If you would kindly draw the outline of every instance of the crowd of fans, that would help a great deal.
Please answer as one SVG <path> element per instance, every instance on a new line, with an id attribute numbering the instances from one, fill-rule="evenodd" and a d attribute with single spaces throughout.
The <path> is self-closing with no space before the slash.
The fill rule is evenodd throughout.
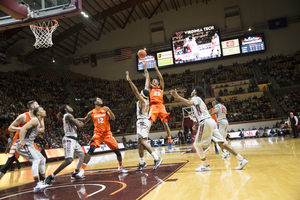
<path id="1" fill-rule="evenodd" d="M 253 92 L 259 91 L 259 89 L 251 80 L 251 83 L 247 83 L 240 82 L 240 84 L 236 85 L 234 86 L 236 87 L 226 88 L 231 86 L 226 83 L 225 84 L 223 85 L 225 86 L 221 85 L 218 93 L 219 96 L 224 96 L 228 95 L 239 94 Z M 243 89 L 242 85 L 246 85 L 247 84 L 247 88 L 245 89 Z"/>
<path id="2" fill-rule="evenodd" d="M 270 75 L 272 77 L 274 77 L 280 86 L 281 87 L 294 86 L 292 85 L 300 84 L 300 51 L 298 51 L 293 54 L 286 56 L 280 55 L 276 55 L 271 57 L 264 60 L 258 60 L 257 62 L 264 76 Z"/>
<path id="3" fill-rule="evenodd" d="M 202 75 L 205 79 L 205 83 L 208 84 L 225 83 L 235 81 L 250 79 L 254 77 L 255 76 L 255 72 L 253 68 L 253 64 L 252 62 L 248 62 L 248 63 L 241 64 L 233 63 L 233 65 L 229 66 L 227 66 L 219 65 L 217 69 L 210 68 L 210 69 L 203 70 Z"/>
<path id="4" fill-rule="evenodd" d="M 34 68 L 26 71 L 4 72 L 0 73 L 0 102 L 1 106 L 0 111 L 0 120 L 2 125 L 1 143 L 0 147 L 3 152 L 3 145 L 6 146 L 9 135 L 7 133 L 9 124 L 20 114 L 25 112 L 28 110 L 26 106 L 27 102 L 31 100 L 37 100 L 40 106 L 44 107 L 47 113 L 45 120 L 46 129 L 44 134 L 40 136 L 41 144 L 50 146 L 53 145 L 54 138 L 60 138 L 55 134 L 58 132 L 56 115 L 58 112 L 58 105 L 68 103 L 67 99 L 69 94 L 65 87 L 64 81 L 59 78 L 55 70 L 47 69 Z M 4 129 L 6 132 L 2 133 Z"/>
<path id="5" fill-rule="evenodd" d="M 75 73 L 69 70 L 64 70 L 63 72 L 72 86 L 76 92 L 79 98 L 89 99 L 97 96 L 103 100 L 105 105 L 109 106 L 111 108 L 127 108 L 132 100 L 134 95 L 131 91 L 127 82 L 124 78 L 116 81 L 110 81 L 99 78 L 95 78 L 91 77 L 81 74 Z"/>
<path id="6" fill-rule="evenodd" d="M 228 102 L 225 98 L 224 103 L 225 107 L 226 105 L 227 111 L 227 118 L 229 122 L 239 122 L 256 120 L 267 119 L 277 118 L 279 116 L 278 115 L 274 107 L 274 106 L 271 105 L 269 97 L 265 97 L 265 96 L 258 97 L 254 95 L 252 98 L 250 97 L 247 99 L 241 101 L 236 99 L 237 98 L 231 98 Z M 212 106 L 211 102 L 207 104 L 210 109 Z"/>
<path id="7" fill-rule="evenodd" d="M 300 94 L 298 90 L 296 90 L 289 93 L 283 93 L 281 94 L 277 92 L 275 96 L 277 101 L 279 105 L 281 105 L 285 113 L 292 112 L 299 112 L 300 114 Z"/>

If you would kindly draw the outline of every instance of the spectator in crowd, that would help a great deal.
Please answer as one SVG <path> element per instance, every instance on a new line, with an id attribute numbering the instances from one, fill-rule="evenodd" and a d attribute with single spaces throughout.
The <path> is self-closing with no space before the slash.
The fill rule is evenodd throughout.
<path id="1" fill-rule="evenodd" d="M 271 137 L 278 136 L 278 133 L 272 129 L 271 128 L 270 135 Z"/>
<path id="2" fill-rule="evenodd" d="M 239 135 L 241 139 L 244 139 L 244 135 L 242 131 L 241 131 Z"/>

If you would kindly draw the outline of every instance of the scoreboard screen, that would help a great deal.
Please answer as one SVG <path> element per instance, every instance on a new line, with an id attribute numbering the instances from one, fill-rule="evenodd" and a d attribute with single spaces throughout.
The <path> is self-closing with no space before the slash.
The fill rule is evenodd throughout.
<path id="1" fill-rule="evenodd" d="M 239 39 L 237 38 L 233 39 L 227 40 L 221 42 L 222 48 L 223 57 L 224 56 L 228 56 L 233 55 L 240 54 L 240 50 Z"/>
<path id="2" fill-rule="evenodd" d="M 158 52 L 156 53 L 158 65 L 158 67 L 161 67 L 173 65 L 173 54 L 172 50 L 170 50 L 168 51 Z"/>
<path id="3" fill-rule="evenodd" d="M 241 49 L 242 53 L 251 53 L 261 51 L 265 51 L 265 46 L 264 35 L 262 34 L 257 34 L 255 35 L 249 36 L 245 36 L 240 38 L 241 42 Z"/>
<path id="4" fill-rule="evenodd" d="M 179 31 L 175 33 L 171 39 L 172 41 L 172 49 L 174 57 L 174 61 L 175 65 L 179 64 L 205 60 L 209 59 L 213 59 L 220 58 L 222 53 L 220 46 L 220 33 L 219 29 L 213 26 L 206 26 L 208 27 L 203 27 L 195 29 L 183 31 Z"/>
<path id="5" fill-rule="evenodd" d="M 145 71 L 144 70 L 144 67 L 142 63 L 142 61 L 146 61 L 146 66 L 148 70 L 150 69 L 154 69 L 155 67 L 156 62 L 155 55 L 156 54 L 149 54 L 144 58 L 139 58 L 137 55 L 137 70 L 141 72 Z"/>

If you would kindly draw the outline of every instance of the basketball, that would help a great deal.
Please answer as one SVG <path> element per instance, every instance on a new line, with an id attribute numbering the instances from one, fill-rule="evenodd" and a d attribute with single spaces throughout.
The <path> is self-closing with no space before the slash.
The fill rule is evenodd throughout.
<path id="1" fill-rule="evenodd" d="M 141 58 L 145 58 L 147 54 L 145 50 L 142 49 L 138 51 L 138 57 Z"/>

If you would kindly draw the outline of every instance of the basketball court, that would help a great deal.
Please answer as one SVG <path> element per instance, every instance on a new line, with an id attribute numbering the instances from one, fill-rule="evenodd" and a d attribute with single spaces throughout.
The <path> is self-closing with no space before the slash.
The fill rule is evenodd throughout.
<path id="1" fill-rule="evenodd" d="M 137 150 L 127 150 L 122 152 L 124 166 L 129 170 L 129 174 L 123 174 L 117 171 L 117 162 L 113 153 L 93 156 L 91 161 L 87 168 L 85 179 L 72 182 L 70 177 L 75 167 L 75 161 L 57 176 L 52 186 L 39 193 L 33 193 L 32 189 L 34 184 L 30 166 L 24 167 L 13 172 L 7 172 L 0 182 L 0 200 L 9 199 L 70 199 L 74 200 L 79 199 L 151 199 L 214 199 L 218 200 L 227 199 L 286 199 L 299 199 L 300 176 L 299 172 L 300 140 L 278 137 L 266 138 L 239 140 L 234 140 L 229 143 L 242 155 L 248 159 L 249 163 L 243 170 L 238 171 L 234 169 L 237 165 L 237 159 L 233 157 L 224 160 L 210 148 L 207 153 L 207 159 L 212 171 L 200 172 L 193 171 L 200 166 L 200 160 L 197 154 L 193 151 L 192 146 L 175 146 L 171 152 L 164 147 L 154 148 L 158 155 L 164 159 L 163 163 L 156 171 L 152 171 L 153 163 L 152 157 L 147 153 L 144 158 L 148 166 L 141 172 L 135 171 L 139 161 Z M 53 172 L 62 161 L 47 163 L 46 168 L 47 175 Z"/>
<path id="2" fill-rule="evenodd" d="M 157 199 L 162 200 L 187 199 L 210 199 L 214 200 L 237 199 L 258 200 L 270 199 L 274 200 L 278 199 L 293 200 L 300 199 L 300 175 L 299 171 L 300 159 L 300 140 L 279 137 L 253 139 L 235 140 L 229 142 L 237 151 L 250 162 L 244 169 L 239 171 L 234 169 L 238 164 L 237 159 L 233 157 L 224 159 L 211 148 L 207 152 L 207 159 L 212 171 L 200 172 L 194 171 L 202 164 L 192 145 L 184 146 L 174 146 L 172 151 L 168 151 L 166 146 L 153 148 L 159 156 L 165 160 L 157 170 L 153 171 L 153 158 L 145 151 L 145 159 L 148 166 L 141 172 L 135 171 L 139 161 L 138 150 L 130 150 L 122 151 L 123 164 L 129 172 L 124 175 L 117 170 L 116 154 L 112 153 L 102 154 L 93 156 L 87 168 L 84 179 L 71 181 L 71 175 L 75 168 L 77 159 L 56 176 L 52 186 L 38 193 L 33 193 L 34 182 L 30 166 L 24 166 L 19 170 L 7 172 L 0 182 L 0 200 L 12 199 L 35 200 L 70 199 L 74 200 L 81 199 L 114 200 L 141 199 L 150 200 Z M 41 60 L 57 57 L 63 58 L 74 54 L 77 49 L 93 41 L 98 41 L 102 34 L 108 33 L 117 27 L 124 29 L 127 23 L 136 19 L 141 18 L 143 7 L 127 7 L 126 12 L 117 8 L 124 5 L 122 1 L 117 5 L 112 1 L 52 0 L 23 0 L 22 2 L 15 0 L 10 0 L 1 8 L 0 17 L 0 40 L 2 51 L 11 49 L 10 57 L 21 54 L 24 62 L 38 54 Z M 32 39 L 31 48 L 20 52 L 15 49 L 22 44 L 20 37 Z M 63 161 L 46 163 L 46 175 L 51 174 Z M 147 18 L 150 19 L 160 7 L 163 1 L 159 1 Z M 211 49 L 205 49 L 205 56 L 210 57 Z M 85 9 L 86 13 L 82 12 L 84 6 L 90 9 Z M 186 54 L 184 59 L 188 59 L 190 55 Z M 123 15 L 117 16 L 120 11 Z"/>

